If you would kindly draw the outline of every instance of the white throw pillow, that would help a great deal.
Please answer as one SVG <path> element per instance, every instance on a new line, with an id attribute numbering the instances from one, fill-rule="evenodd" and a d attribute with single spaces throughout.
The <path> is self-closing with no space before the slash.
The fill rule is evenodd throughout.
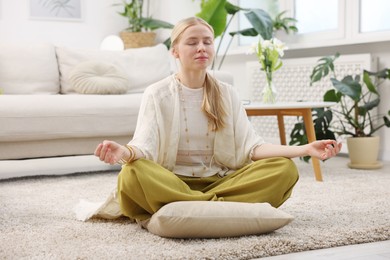
<path id="1" fill-rule="evenodd" d="M 58 66 L 54 46 L 50 44 L 24 44 L 0 43 L 0 87 L 4 94 L 55 94 L 59 93 L 59 77 Z"/>
<path id="2" fill-rule="evenodd" d="M 268 203 L 253 203 L 210 201 L 181 201 L 168 204 L 159 209 L 151 218 L 145 227 L 152 233 L 163 237 L 182 238 L 210 238 L 229 237 L 267 233 L 283 227 L 293 220 L 293 216 L 273 207 Z"/>
<path id="3" fill-rule="evenodd" d="M 151 47 L 128 49 L 121 51 L 84 50 L 73 49 L 61 47 L 57 47 L 56 50 L 60 71 L 61 93 L 74 93 L 75 91 L 70 80 L 70 74 L 74 67 L 83 62 L 90 61 L 94 61 L 107 62 L 116 66 L 125 72 L 130 83 L 130 87 L 127 93 L 142 93 L 146 87 L 170 75 L 170 66 L 169 53 L 165 45 L 159 43 L 158 45 Z"/>
<path id="4" fill-rule="evenodd" d="M 106 62 L 94 61 L 87 61 L 81 63 L 76 66 L 70 71 L 69 78 L 72 85 L 74 89 L 77 93 L 86 94 L 123 94 L 127 92 L 129 87 L 129 81 L 125 72 L 120 68 L 112 64 Z"/>

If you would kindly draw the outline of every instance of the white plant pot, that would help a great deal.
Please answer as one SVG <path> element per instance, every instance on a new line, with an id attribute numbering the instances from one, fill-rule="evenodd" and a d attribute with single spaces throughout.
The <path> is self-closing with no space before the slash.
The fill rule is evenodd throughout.
<path id="1" fill-rule="evenodd" d="M 377 169 L 382 167 L 382 163 L 378 161 L 379 150 L 380 140 L 379 136 L 375 136 L 373 137 L 353 137 L 347 138 L 347 144 L 350 161 L 347 165 L 351 168 L 358 169 Z"/>

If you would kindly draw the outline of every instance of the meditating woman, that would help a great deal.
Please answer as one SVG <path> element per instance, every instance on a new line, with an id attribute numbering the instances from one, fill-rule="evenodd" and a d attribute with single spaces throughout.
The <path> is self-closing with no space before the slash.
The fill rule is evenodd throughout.
<path id="1" fill-rule="evenodd" d="M 298 172 L 294 163 L 290 158 L 309 155 L 323 160 L 336 155 L 342 146 L 334 140 L 323 140 L 300 146 L 288 146 L 266 143 L 253 129 L 239 98 L 231 86 L 217 80 L 207 72 L 207 67 L 212 63 L 214 56 L 214 34 L 211 26 L 199 18 L 192 17 L 181 21 L 173 29 L 171 37 L 172 45 L 171 50 L 173 55 L 180 63 L 180 71 L 148 87 L 144 93 L 134 137 L 126 146 L 110 141 L 105 141 L 97 146 L 95 153 L 102 161 L 111 164 L 121 162 L 123 166 L 118 178 L 118 197 L 122 212 L 126 216 L 141 221 L 148 219 L 165 204 L 176 201 L 210 201 L 267 202 L 277 208 L 288 199 L 298 178 Z"/>

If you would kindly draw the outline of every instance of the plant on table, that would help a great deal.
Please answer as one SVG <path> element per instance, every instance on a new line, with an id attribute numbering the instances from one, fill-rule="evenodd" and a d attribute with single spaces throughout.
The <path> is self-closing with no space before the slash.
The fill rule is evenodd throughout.
<path id="1" fill-rule="evenodd" d="M 253 52 L 257 55 L 259 63 L 261 64 L 261 70 L 265 72 L 266 78 L 267 83 L 263 90 L 263 103 L 276 103 L 276 90 L 273 84 L 272 79 L 273 73 L 282 67 L 283 64 L 281 59 L 284 55 L 284 52 L 287 48 L 285 44 L 276 38 L 272 38 L 269 40 L 265 40 L 260 37 L 260 40 L 251 48 Z"/>

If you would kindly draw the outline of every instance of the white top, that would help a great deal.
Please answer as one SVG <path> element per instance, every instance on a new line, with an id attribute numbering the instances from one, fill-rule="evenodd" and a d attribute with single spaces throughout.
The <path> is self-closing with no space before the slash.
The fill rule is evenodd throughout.
<path id="1" fill-rule="evenodd" d="M 181 124 L 180 116 L 182 108 L 180 105 L 179 90 L 179 84 L 174 75 L 172 75 L 150 86 L 145 90 L 141 104 L 136 128 L 133 139 L 128 143 L 139 149 L 145 156 L 145 158 L 156 162 L 172 172 L 176 164 L 181 132 Z M 214 162 L 228 170 L 237 170 L 252 162 L 251 157 L 254 148 L 264 143 L 264 141 L 256 132 L 249 121 L 245 111 L 235 90 L 229 85 L 225 83 L 219 82 L 220 86 L 221 96 L 220 97 L 226 109 L 227 115 L 225 122 L 226 126 L 215 133 L 213 155 Z"/>
<path id="2" fill-rule="evenodd" d="M 179 175 L 198 177 L 206 177 L 214 175 L 218 172 L 221 176 L 227 171 L 213 161 L 215 132 L 209 129 L 208 119 L 202 110 L 202 105 L 204 92 L 204 88 L 192 89 L 180 83 L 180 104 L 181 108 L 180 113 L 180 136 L 176 162 L 173 172 Z"/>

